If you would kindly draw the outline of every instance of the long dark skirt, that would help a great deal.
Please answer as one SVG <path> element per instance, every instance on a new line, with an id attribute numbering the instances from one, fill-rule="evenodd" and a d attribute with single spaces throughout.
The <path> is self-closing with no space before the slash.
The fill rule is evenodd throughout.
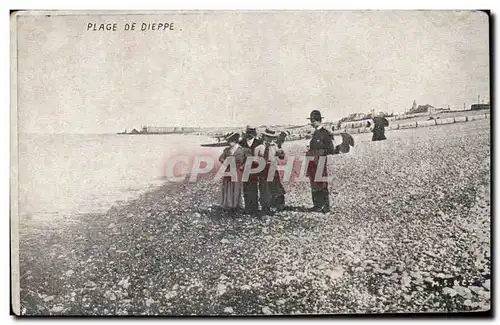
<path id="1" fill-rule="evenodd" d="M 262 210 L 269 210 L 271 207 L 279 209 L 283 209 L 285 205 L 285 198 L 284 196 L 286 192 L 281 182 L 280 176 L 278 171 L 275 171 L 274 177 L 271 181 L 267 181 L 267 173 L 268 169 L 266 167 L 265 171 L 259 180 L 259 191 L 260 196 L 259 200 L 261 205 Z"/>
<path id="2" fill-rule="evenodd" d="M 244 182 L 243 185 L 243 195 L 244 199 L 245 209 L 248 213 L 252 213 L 257 212 L 258 208 L 258 181 L 251 181 L 249 180 L 248 182 Z"/>
<path id="3" fill-rule="evenodd" d="M 386 140 L 385 131 L 386 130 L 382 128 L 380 129 L 374 129 L 372 139 L 372 141 L 377 141 Z"/>

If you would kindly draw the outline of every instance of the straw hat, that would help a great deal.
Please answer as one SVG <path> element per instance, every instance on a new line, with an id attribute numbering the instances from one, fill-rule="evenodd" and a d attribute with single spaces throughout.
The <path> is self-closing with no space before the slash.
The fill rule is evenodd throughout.
<path id="1" fill-rule="evenodd" d="M 270 137 L 273 138 L 277 138 L 278 136 L 277 132 L 268 128 L 266 128 L 262 134 L 264 136 Z"/>

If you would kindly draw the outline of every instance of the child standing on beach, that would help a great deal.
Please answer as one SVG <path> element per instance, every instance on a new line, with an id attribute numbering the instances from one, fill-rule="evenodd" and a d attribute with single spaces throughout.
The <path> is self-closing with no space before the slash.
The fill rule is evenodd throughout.
<path id="1" fill-rule="evenodd" d="M 229 157 L 233 157 L 236 163 L 237 173 L 237 179 L 233 179 L 229 176 L 224 176 L 222 180 L 220 203 L 224 209 L 231 212 L 235 212 L 239 209 L 240 205 L 242 190 L 242 185 L 241 181 L 242 177 L 242 170 L 245 163 L 245 150 L 238 144 L 240 136 L 238 133 L 234 133 L 225 138 L 229 145 L 229 146 L 224 149 L 219 159 L 222 164 Z M 227 165 L 226 173 L 230 171 L 231 165 Z"/>

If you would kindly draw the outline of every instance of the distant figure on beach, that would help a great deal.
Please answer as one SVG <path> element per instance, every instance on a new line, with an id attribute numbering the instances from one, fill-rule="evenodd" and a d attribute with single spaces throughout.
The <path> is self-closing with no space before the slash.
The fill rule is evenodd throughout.
<path id="1" fill-rule="evenodd" d="M 278 137 L 276 142 L 279 149 L 281 149 L 283 144 L 285 141 L 287 136 L 291 134 L 290 133 L 289 131 L 286 132 L 282 131 L 278 136 Z"/>
<path id="2" fill-rule="evenodd" d="M 248 181 L 243 182 L 243 191 L 245 207 L 245 211 L 250 214 L 258 213 L 258 187 L 259 177 L 255 174 L 250 174 L 248 180 Z M 247 126 L 244 137 L 239 143 L 242 148 L 244 148 L 246 156 L 255 156 L 255 148 L 263 142 L 255 137 L 257 136 L 256 128 L 249 126 Z M 258 167 L 258 162 L 252 162 L 252 168 L 254 169 Z"/>
<path id="3" fill-rule="evenodd" d="M 270 170 L 271 162 L 276 161 L 276 159 L 284 159 L 285 155 L 283 150 L 279 148 L 276 143 L 278 136 L 277 132 L 271 129 L 267 129 L 262 133 L 263 143 L 257 147 L 255 151 L 256 155 L 263 158 L 266 162 L 266 166 L 260 174 L 259 183 L 260 201 L 263 213 L 267 213 L 272 209 L 283 210 L 285 206 L 285 191 L 280 179 L 279 171 L 275 171 L 271 181 L 267 181 Z"/>
<path id="4" fill-rule="evenodd" d="M 242 175 L 242 171 L 245 161 L 245 150 L 238 144 L 240 136 L 239 133 L 233 133 L 224 139 L 228 142 L 229 146 L 224 149 L 218 160 L 222 163 L 230 156 L 234 157 L 237 169 L 237 179 L 233 179 L 229 176 L 224 176 L 222 180 L 220 203 L 225 210 L 232 212 L 236 212 L 240 206 L 242 187 L 241 181 Z M 226 172 L 230 171 L 230 165 L 228 165 L 226 171 Z"/>
<path id="5" fill-rule="evenodd" d="M 338 149 L 338 147 L 340 146 L 336 145 L 334 133 L 335 129 L 335 126 L 332 126 L 332 129 L 330 134 L 334 149 L 334 153 L 332 154 L 338 154 L 340 153 Z"/>
<path id="6" fill-rule="evenodd" d="M 307 167 L 307 175 L 310 180 L 311 190 L 313 205 L 311 211 L 325 213 L 330 211 L 330 202 L 329 197 L 328 182 L 322 181 L 318 181 L 314 178 L 319 168 L 318 164 L 320 157 L 324 157 L 325 163 L 320 173 L 324 177 L 328 176 L 326 159 L 327 155 L 331 155 L 334 154 L 334 147 L 330 132 L 323 127 L 321 123 L 323 118 L 319 110 L 313 110 L 310 114 L 311 125 L 313 126 L 315 130 L 309 144 L 307 155 L 314 157 L 314 160 L 310 162 Z"/>
<path id="7" fill-rule="evenodd" d="M 349 134 L 345 132 L 341 132 L 340 134 L 342 138 L 342 143 L 336 146 L 335 148 L 335 152 L 338 153 L 348 153 L 350 150 L 350 146 L 354 147 L 354 138 Z"/>
<path id="8" fill-rule="evenodd" d="M 386 140 L 385 133 L 385 127 L 389 126 L 389 123 L 387 119 L 381 114 L 380 114 L 372 119 L 374 124 L 372 133 L 373 131 L 372 141 L 377 141 Z"/>

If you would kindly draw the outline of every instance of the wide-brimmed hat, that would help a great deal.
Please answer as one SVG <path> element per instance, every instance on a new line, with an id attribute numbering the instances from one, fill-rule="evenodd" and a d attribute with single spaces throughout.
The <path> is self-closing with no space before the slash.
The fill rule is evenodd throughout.
<path id="1" fill-rule="evenodd" d="M 309 119 L 313 121 L 320 121 L 324 118 L 321 115 L 320 111 L 318 110 L 314 110 L 310 113 L 310 117 L 306 119 Z"/>
<path id="2" fill-rule="evenodd" d="M 277 132 L 274 130 L 267 128 L 262 133 L 263 137 L 264 136 L 275 138 L 279 137 L 278 136 Z"/>
<path id="3" fill-rule="evenodd" d="M 257 134 L 256 128 L 255 127 L 247 126 L 246 129 L 245 133 L 251 135 L 256 136 Z"/>
<path id="4" fill-rule="evenodd" d="M 228 143 L 231 142 L 238 142 L 240 137 L 240 134 L 238 133 L 233 133 L 229 134 L 229 135 L 225 137 L 225 139 Z"/>

